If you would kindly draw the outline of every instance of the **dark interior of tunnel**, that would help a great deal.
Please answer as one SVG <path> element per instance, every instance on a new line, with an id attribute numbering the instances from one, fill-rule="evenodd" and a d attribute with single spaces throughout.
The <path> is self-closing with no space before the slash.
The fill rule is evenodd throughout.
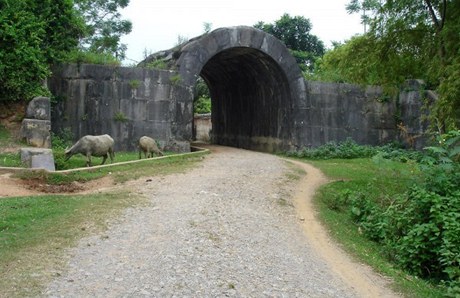
<path id="1" fill-rule="evenodd" d="M 210 92 L 212 103 L 212 126 L 211 143 L 263 151 L 271 151 L 282 150 L 281 146 L 290 138 L 290 127 L 289 123 L 292 107 L 290 89 L 285 75 L 279 66 L 272 58 L 260 51 L 252 48 L 239 47 L 226 50 L 214 55 L 204 66 L 200 74 L 207 84 Z"/>

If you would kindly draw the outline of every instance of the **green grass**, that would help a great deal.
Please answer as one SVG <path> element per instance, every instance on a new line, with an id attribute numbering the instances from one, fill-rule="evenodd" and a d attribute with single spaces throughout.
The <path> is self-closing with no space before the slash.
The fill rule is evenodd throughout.
<path id="1" fill-rule="evenodd" d="M 64 149 L 53 149 L 54 158 L 57 165 L 57 170 L 64 170 L 78 168 L 86 167 L 86 157 L 81 154 L 77 154 L 73 156 L 68 160 L 64 162 L 65 156 Z M 137 160 L 139 159 L 138 152 L 136 151 L 129 152 L 115 152 L 114 163 L 121 162 Z M 102 157 L 91 157 L 92 166 L 100 165 L 103 159 Z M 110 158 L 107 158 L 105 164 L 111 164 Z M 169 152 L 165 152 L 165 155 L 170 155 L 174 153 Z M 144 157 L 142 154 L 142 160 Z"/>
<path id="2" fill-rule="evenodd" d="M 6 142 L 10 140 L 11 136 L 10 137 L 10 132 L 2 125 L 0 123 L 0 146 L 2 145 Z"/>
<path id="3" fill-rule="evenodd" d="M 1 153 L 0 151 L 0 167 L 23 167 L 23 164 L 21 163 L 20 154 L 18 153 Z"/>
<path id="4" fill-rule="evenodd" d="M 94 168 L 85 168 L 80 171 L 73 171 L 65 173 L 59 172 L 33 171 L 25 170 L 15 174 L 15 177 L 23 179 L 36 179 L 41 180 L 49 184 L 61 184 L 70 183 L 74 181 L 84 182 L 104 177 L 104 176 L 111 175 L 116 183 L 121 183 L 130 180 L 136 179 L 140 177 L 152 175 L 162 175 L 171 173 L 184 171 L 194 166 L 196 162 L 200 161 L 207 152 L 196 152 L 192 154 L 179 155 L 171 156 L 167 158 L 154 159 L 143 159 L 139 162 L 123 164 L 114 164 L 106 167 Z"/>
<path id="5" fill-rule="evenodd" d="M 10 152 L 2 152 L 0 149 L 0 167 L 21 167 L 23 166 L 21 162 L 19 152 L 14 153 Z M 0 148 L 10 146 L 15 143 L 9 130 L 4 127 L 4 126 L 0 124 Z"/>
<path id="6" fill-rule="evenodd" d="M 349 190 L 361 192 L 366 196 L 382 204 L 388 203 L 388 198 L 396 194 L 403 192 L 415 182 L 419 180 L 419 170 L 415 164 L 397 162 L 375 158 L 371 159 L 364 159 L 307 161 L 322 170 L 326 175 L 334 181 L 322 187 L 315 198 L 314 203 L 319 213 L 320 220 L 324 223 L 332 237 L 338 241 L 345 250 L 358 260 L 372 266 L 376 271 L 389 277 L 393 280 L 393 286 L 396 291 L 401 293 L 406 297 L 443 297 L 443 291 L 427 282 L 410 275 L 394 267 L 385 256 L 385 251 L 377 244 L 365 238 L 351 219 L 349 211 L 345 208 L 340 208 L 340 204 L 334 201 L 342 194 Z"/>

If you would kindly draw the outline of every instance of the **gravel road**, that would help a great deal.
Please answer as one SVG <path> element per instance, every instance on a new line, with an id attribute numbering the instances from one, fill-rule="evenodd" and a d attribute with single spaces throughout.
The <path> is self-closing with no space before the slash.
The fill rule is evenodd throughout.
<path id="1" fill-rule="evenodd" d="M 129 209 L 111 225 L 104 234 L 83 239 L 78 246 L 70 251 L 70 261 L 63 274 L 49 284 L 43 295 L 47 297 L 309 297 L 358 297 L 358 293 L 335 274 L 329 265 L 312 246 L 301 227 L 301 221 L 294 207 L 293 196 L 298 180 L 293 178 L 293 168 L 276 156 L 231 148 L 213 147 L 214 153 L 206 157 L 198 167 L 185 173 L 153 178 L 151 182 L 138 183 L 136 191 L 150 198 L 147 206 Z"/>

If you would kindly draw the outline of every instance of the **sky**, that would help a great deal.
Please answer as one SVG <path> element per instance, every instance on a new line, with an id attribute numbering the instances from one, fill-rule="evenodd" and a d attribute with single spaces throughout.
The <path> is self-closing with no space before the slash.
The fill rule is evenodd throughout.
<path id="1" fill-rule="evenodd" d="M 130 20 L 134 25 L 131 33 L 122 37 L 121 42 L 127 45 L 126 60 L 122 63 L 125 65 L 134 64 L 144 59 L 145 53 L 153 53 L 171 48 L 178 44 L 179 37 L 189 39 L 204 33 L 204 23 L 210 23 L 212 30 L 224 27 L 243 25 L 252 26 L 258 22 L 271 23 L 279 19 L 285 13 L 293 16 L 302 16 L 310 20 L 312 24 L 311 33 L 317 36 L 325 43 L 326 47 L 330 47 L 332 41 L 344 41 L 356 34 L 361 34 L 364 30 L 358 14 L 349 15 L 346 11 L 345 6 L 349 0 L 223 0 L 130 0 L 129 6 L 121 10 L 122 18 Z"/>

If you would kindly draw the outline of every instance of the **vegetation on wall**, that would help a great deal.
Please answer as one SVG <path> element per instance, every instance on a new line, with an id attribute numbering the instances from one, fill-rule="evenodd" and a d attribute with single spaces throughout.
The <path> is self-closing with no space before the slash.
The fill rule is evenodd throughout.
<path id="1" fill-rule="evenodd" d="M 113 116 L 114 121 L 121 122 L 127 122 L 129 120 L 126 115 L 122 112 L 121 111 L 117 111 L 116 113 L 115 111 L 114 118 Z"/>

